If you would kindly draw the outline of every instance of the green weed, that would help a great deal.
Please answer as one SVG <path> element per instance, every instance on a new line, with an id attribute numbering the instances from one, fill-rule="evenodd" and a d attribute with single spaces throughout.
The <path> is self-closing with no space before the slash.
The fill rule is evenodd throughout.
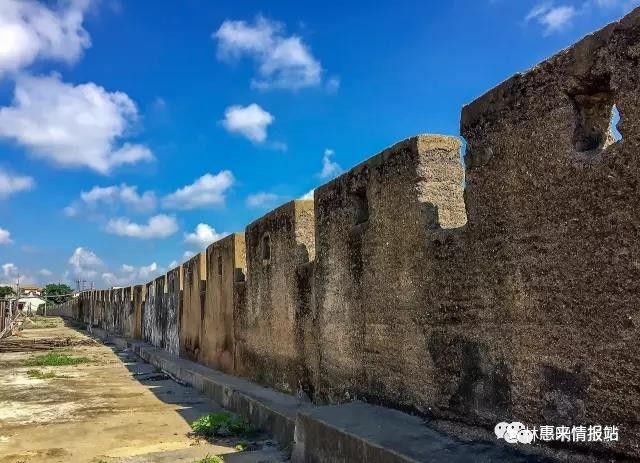
<path id="1" fill-rule="evenodd" d="M 202 459 L 197 461 L 196 463 L 224 463 L 224 459 L 222 457 L 218 456 L 213 456 L 207 455 Z"/>
<path id="2" fill-rule="evenodd" d="M 75 365 L 91 361 L 86 357 L 74 357 L 57 352 L 50 352 L 44 355 L 40 355 L 29 358 L 26 363 L 27 366 L 66 366 Z"/>
<path id="3" fill-rule="evenodd" d="M 207 437 L 222 436 L 220 437 L 247 435 L 255 434 L 256 430 L 248 421 L 241 417 L 227 412 L 219 412 L 206 415 L 194 421 L 191 426 L 195 434 Z"/>
<path id="4" fill-rule="evenodd" d="M 40 370 L 35 369 L 31 369 L 27 371 L 27 375 L 31 378 L 38 379 L 48 379 L 55 378 L 56 374 L 53 372 L 44 372 Z"/>

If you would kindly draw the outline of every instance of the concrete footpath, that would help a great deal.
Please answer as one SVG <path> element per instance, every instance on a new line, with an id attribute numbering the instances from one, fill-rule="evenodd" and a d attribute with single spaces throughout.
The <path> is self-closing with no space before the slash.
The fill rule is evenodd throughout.
<path id="1" fill-rule="evenodd" d="M 65 326 L 58 317 L 43 317 L 42 322 L 24 330 L 21 335 L 0 340 L 0 463 L 118 463 L 199 462 L 208 456 L 223 455 L 225 463 L 283 462 L 289 458 L 268 435 L 256 437 L 260 445 L 254 445 L 251 452 L 237 452 L 235 445 L 247 439 L 219 439 L 208 441 L 190 436 L 192 421 L 206 414 L 222 411 L 221 405 L 193 388 L 181 384 L 128 350 L 96 342 L 81 331 Z M 47 355 L 62 356 L 78 360 L 77 364 L 36 361 Z"/>
<path id="2" fill-rule="evenodd" d="M 225 408 L 238 413 L 275 437 L 282 449 L 290 453 L 293 463 L 345 463 L 356 462 L 381 463 L 450 462 L 454 463 L 473 462 L 512 462 L 519 463 L 565 461 L 599 461 L 580 455 L 552 453 L 548 449 L 531 446 L 513 446 L 490 440 L 466 440 L 457 438 L 430 427 L 420 418 L 391 409 L 358 402 L 340 405 L 318 406 L 300 400 L 295 397 L 262 387 L 244 379 L 216 371 L 191 361 L 180 358 L 142 342 L 109 335 L 105 331 L 93 328 L 95 336 L 124 348 L 129 348 L 143 359 L 179 381 L 193 387 Z"/>

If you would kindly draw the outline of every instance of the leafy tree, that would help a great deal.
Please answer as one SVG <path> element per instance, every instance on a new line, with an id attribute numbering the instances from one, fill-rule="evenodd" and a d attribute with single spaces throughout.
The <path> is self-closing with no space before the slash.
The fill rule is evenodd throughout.
<path id="1" fill-rule="evenodd" d="M 65 284 L 49 284 L 44 287 L 43 294 L 45 296 L 47 296 L 47 300 L 55 304 L 60 304 L 70 299 L 71 299 L 73 291 L 72 288 Z"/>
<path id="2" fill-rule="evenodd" d="M 10 296 L 15 294 L 15 291 L 9 286 L 0 286 L 0 299 Z"/>

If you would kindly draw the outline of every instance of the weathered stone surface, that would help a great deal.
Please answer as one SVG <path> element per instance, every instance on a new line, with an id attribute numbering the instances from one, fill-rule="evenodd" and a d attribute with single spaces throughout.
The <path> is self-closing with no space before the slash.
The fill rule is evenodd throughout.
<path id="1" fill-rule="evenodd" d="M 243 281 L 246 271 L 244 234 L 234 233 L 210 245 L 206 251 L 206 294 L 203 319 L 200 338 L 202 347 L 199 361 L 204 364 L 216 369 L 229 373 L 234 373 L 235 332 L 234 327 L 235 310 L 238 306 L 234 292 L 234 285 L 237 279 Z"/>
<path id="2" fill-rule="evenodd" d="M 202 321 L 204 317 L 204 306 L 206 286 L 206 255 L 203 253 L 199 253 L 183 264 L 183 302 L 182 311 L 180 319 L 180 331 L 179 335 L 180 343 L 180 356 L 196 361 L 200 358 L 201 346 L 200 336 Z"/>
<path id="3" fill-rule="evenodd" d="M 164 320 L 162 348 L 173 354 L 178 355 L 179 351 L 179 327 L 182 298 L 182 266 L 179 266 L 166 273 L 166 291 L 163 298 L 163 306 Z"/>
<path id="4" fill-rule="evenodd" d="M 142 315 L 144 303 L 146 292 L 146 285 L 137 285 L 133 287 L 133 300 L 134 320 L 133 322 L 132 337 L 136 339 L 142 339 Z"/>
<path id="5" fill-rule="evenodd" d="M 640 40 L 640 10 L 636 10 L 624 19 L 588 37 L 526 73 L 511 78 L 463 109 L 461 128 L 468 142 L 466 203 L 469 217 L 469 236 L 478 260 L 474 264 L 474 273 L 482 275 L 487 311 L 497 322 L 477 325 L 475 336 L 483 338 L 493 352 L 503 351 L 510 371 L 511 415 L 530 421 L 557 424 L 603 423 L 620 425 L 622 438 L 611 445 L 612 450 L 640 453 L 640 335 L 638 296 L 640 292 L 640 203 L 639 187 L 640 161 L 640 77 L 637 51 Z M 608 129 L 613 105 L 619 109 L 622 140 L 614 143 Z M 493 155 L 486 163 L 477 161 L 487 151 Z"/>
<path id="6" fill-rule="evenodd" d="M 246 311 L 243 317 L 243 324 L 235 329 L 240 332 L 236 340 L 236 371 L 257 381 L 287 392 L 295 392 L 299 389 L 309 390 L 312 386 L 312 374 L 305 357 L 304 341 L 302 337 L 306 323 L 310 323 L 308 305 L 303 306 L 297 275 L 297 268 L 313 259 L 315 252 L 313 201 L 293 201 L 282 206 L 249 225 L 245 231 L 247 262 Z"/>
<path id="7" fill-rule="evenodd" d="M 207 258 L 202 253 L 184 264 L 183 308 L 179 320 L 180 355 L 288 392 L 304 394 L 323 404 L 361 399 L 426 415 L 492 428 L 499 421 L 517 420 L 530 425 L 619 425 L 619 442 L 586 445 L 587 449 L 640 458 L 640 312 L 640 186 L 640 9 L 523 74 L 514 76 L 463 109 L 461 129 L 468 145 L 462 168 L 457 137 L 419 135 L 399 143 L 315 190 L 315 202 L 290 202 L 249 225 L 246 230 L 246 282 L 240 278 L 239 234 L 211 246 Z M 73 312 L 80 319 L 114 328 L 114 295 L 105 290 L 81 295 Z M 162 333 L 157 333 L 157 281 L 147 284 L 142 337 L 157 346 Z M 622 140 L 616 141 L 608 131 L 613 105 L 620 111 Z M 218 257 L 222 257 L 223 278 L 218 278 Z"/>

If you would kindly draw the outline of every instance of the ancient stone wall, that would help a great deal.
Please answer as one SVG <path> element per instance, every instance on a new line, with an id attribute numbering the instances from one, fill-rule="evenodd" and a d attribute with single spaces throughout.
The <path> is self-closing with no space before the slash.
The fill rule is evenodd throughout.
<path id="1" fill-rule="evenodd" d="M 640 292 L 640 198 L 639 192 L 640 145 L 640 9 L 626 18 L 592 35 L 526 73 L 508 80 L 463 109 L 461 129 L 468 142 L 466 195 L 470 238 L 481 259 L 473 269 L 483 275 L 488 298 L 487 311 L 504 322 L 497 324 L 499 331 L 483 327 L 478 334 L 504 356 L 509 383 L 508 413 L 526 420 L 551 423 L 606 422 L 622 425 L 626 438 L 613 446 L 640 449 L 640 396 L 639 392 L 640 316 L 637 303 Z M 615 104 L 621 117 L 618 127 L 623 139 L 615 142 L 610 131 L 611 112 Z"/>
<path id="2" fill-rule="evenodd" d="M 243 280 L 246 271 L 244 234 L 235 233 L 210 245 L 206 251 L 206 293 L 203 318 L 200 332 L 201 348 L 199 359 L 202 363 L 217 369 L 230 373 L 234 372 L 235 336 L 234 329 L 234 310 L 237 306 L 234 293 L 234 284 L 237 278 Z"/>
<path id="3" fill-rule="evenodd" d="M 300 386 L 308 389 L 312 382 L 312 375 L 305 359 L 304 342 L 302 337 L 309 314 L 301 310 L 301 289 L 298 284 L 297 271 L 298 266 L 309 262 L 315 255 L 313 201 L 293 201 L 271 212 L 248 226 L 245 233 L 247 260 L 246 311 L 244 330 L 236 347 L 236 371 L 257 381 L 287 392 L 296 392 Z"/>
<path id="4" fill-rule="evenodd" d="M 142 339 L 142 317 L 146 292 L 146 285 L 137 285 L 133 287 L 133 302 L 132 300 L 134 314 L 133 318 L 132 337 L 136 339 Z"/>
<path id="5" fill-rule="evenodd" d="M 179 327 L 182 298 L 182 267 L 179 266 L 169 271 L 166 275 L 166 290 L 162 298 L 163 325 L 162 329 L 163 337 L 162 348 L 175 355 L 179 355 Z"/>
<path id="6" fill-rule="evenodd" d="M 201 344 L 200 337 L 202 321 L 204 317 L 204 295 L 206 287 L 206 257 L 205 253 L 199 253 L 183 264 L 183 303 L 180 321 L 179 346 L 180 355 L 186 358 L 196 361 L 200 358 Z"/>
<path id="7" fill-rule="evenodd" d="M 640 314 L 638 307 L 640 285 L 640 9 L 523 74 L 514 76 L 463 109 L 461 131 L 468 144 L 463 166 L 459 161 L 460 143 L 457 137 L 422 135 L 402 141 L 315 190 L 315 201 L 293 201 L 250 224 L 243 234 L 235 234 L 217 242 L 182 265 L 183 297 L 178 296 L 179 274 L 160 278 L 134 291 L 133 314 L 142 326 L 131 331 L 151 343 L 175 351 L 170 341 L 178 333 L 180 355 L 291 393 L 305 393 L 319 404 L 363 399 L 427 416 L 451 419 L 492 428 L 499 421 L 520 421 L 529 425 L 619 425 L 620 441 L 584 446 L 627 456 L 640 457 Z M 98 316 L 104 326 L 112 326 L 113 295 L 99 291 L 78 298 L 73 313 L 80 319 Z M 615 140 L 609 130 L 613 106 L 619 111 L 622 140 Z"/>

